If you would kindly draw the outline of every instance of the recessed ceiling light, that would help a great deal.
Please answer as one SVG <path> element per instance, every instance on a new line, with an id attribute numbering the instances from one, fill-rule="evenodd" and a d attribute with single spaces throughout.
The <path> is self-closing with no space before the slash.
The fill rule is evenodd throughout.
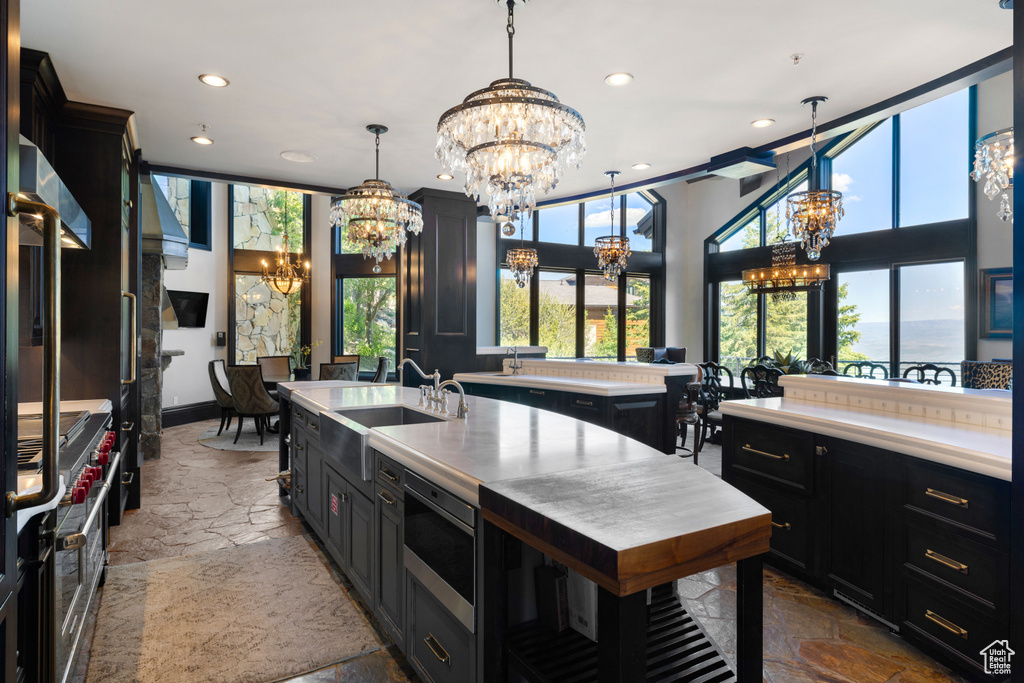
<path id="1" fill-rule="evenodd" d="M 317 160 L 318 156 L 307 152 L 291 150 L 281 152 L 280 155 L 283 159 L 297 163 L 309 163 Z"/>
<path id="2" fill-rule="evenodd" d="M 752 121 L 750 125 L 756 128 L 764 128 L 770 126 L 775 123 L 775 120 L 770 118 L 765 118 Z"/>
<path id="3" fill-rule="evenodd" d="M 453 175 L 445 173 L 441 173 L 443 174 L 439 174 L 436 176 L 439 180 L 448 181 L 446 180 L 451 180 L 453 179 Z"/>
<path id="4" fill-rule="evenodd" d="M 633 75 L 625 72 L 611 73 L 604 79 L 607 84 L 613 86 L 623 86 L 629 84 L 633 79 Z"/>
<path id="5" fill-rule="evenodd" d="M 643 162 L 632 165 L 633 170 L 642 171 L 650 168 L 651 164 L 644 162 Z"/>
<path id="6" fill-rule="evenodd" d="M 203 136 L 195 136 L 190 139 L 196 143 L 202 145 L 210 145 L 215 144 L 213 140 L 207 137 Z"/>
<path id="7" fill-rule="evenodd" d="M 198 78 L 203 83 L 209 86 L 216 87 L 225 87 L 229 85 L 229 81 L 225 78 L 221 76 L 213 74 L 201 74 Z"/>

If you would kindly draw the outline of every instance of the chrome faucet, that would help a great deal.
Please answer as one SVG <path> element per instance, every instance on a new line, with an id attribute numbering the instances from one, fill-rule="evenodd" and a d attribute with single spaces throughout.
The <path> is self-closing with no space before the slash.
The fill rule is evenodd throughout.
<path id="1" fill-rule="evenodd" d="M 398 365 L 396 369 L 399 377 L 399 386 L 404 386 L 404 365 L 409 364 L 415 369 L 420 376 L 424 379 L 433 381 L 433 389 L 436 396 L 440 382 L 440 373 L 436 368 L 432 375 L 428 375 L 411 359 L 405 357 Z"/>
<path id="2" fill-rule="evenodd" d="M 507 349 L 506 355 L 513 355 L 513 361 L 510 365 L 513 375 L 516 375 L 521 368 L 522 370 L 522 363 L 518 361 L 518 351 L 517 347 L 513 346 L 509 346 Z"/>
<path id="3" fill-rule="evenodd" d="M 460 397 L 458 408 L 455 417 L 458 419 L 465 419 L 469 412 L 463 388 L 460 383 L 453 379 L 442 382 L 439 386 L 442 388 L 448 385 L 452 385 L 458 390 Z M 447 413 L 447 394 L 450 393 L 446 390 L 442 399 L 442 412 Z"/>

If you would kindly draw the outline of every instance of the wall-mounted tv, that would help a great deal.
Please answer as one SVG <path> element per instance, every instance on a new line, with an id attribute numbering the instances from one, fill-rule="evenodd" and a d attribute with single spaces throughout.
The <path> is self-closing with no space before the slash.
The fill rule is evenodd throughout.
<path id="1" fill-rule="evenodd" d="M 166 290 L 178 320 L 179 328 L 191 327 L 196 328 L 205 328 L 209 295 L 209 293 L 172 290 Z"/>

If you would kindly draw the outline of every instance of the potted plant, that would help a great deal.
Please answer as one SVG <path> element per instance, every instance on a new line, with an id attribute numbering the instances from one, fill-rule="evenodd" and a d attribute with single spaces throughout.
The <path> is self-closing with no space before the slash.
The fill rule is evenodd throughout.
<path id="1" fill-rule="evenodd" d="M 773 352 L 774 360 L 770 361 L 772 366 L 787 374 L 804 374 L 805 370 L 802 361 L 795 357 L 792 351 L 784 355 L 779 350 Z"/>
<path id="2" fill-rule="evenodd" d="M 309 361 L 312 350 L 322 344 L 322 340 L 316 340 L 310 344 L 302 345 L 297 341 L 293 344 L 291 354 L 290 353 L 294 375 L 296 380 L 309 380 L 311 377 L 311 370 L 308 366 Z"/>

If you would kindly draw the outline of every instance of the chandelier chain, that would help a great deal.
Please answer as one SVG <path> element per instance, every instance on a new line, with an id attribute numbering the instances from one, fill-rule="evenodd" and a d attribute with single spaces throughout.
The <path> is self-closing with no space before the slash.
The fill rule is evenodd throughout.
<path id="1" fill-rule="evenodd" d="M 816 121 L 817 101 L 811 102 L 812 108 L 812 134 L 810 148 L 812 163 L 812 168 L 816 170 L 817 160 L 815 149 L 816 135 Z"/>
<path id="2" fill-rule="evenodd" d="M 515 4 L 514 0 L 508 0 L 507 4 L 508 8 L 507 32 L 508 36 L 509 52 L 509 79 L 513 79 L 513 41 L 515 33 L 514 20 L 514 10 Z"/>
<path id="3" fill-rule="evenodd" d="M 379 180 L 379 169 L 380 147 L 380 132 L 375 133 L 375 180 Z"/>

